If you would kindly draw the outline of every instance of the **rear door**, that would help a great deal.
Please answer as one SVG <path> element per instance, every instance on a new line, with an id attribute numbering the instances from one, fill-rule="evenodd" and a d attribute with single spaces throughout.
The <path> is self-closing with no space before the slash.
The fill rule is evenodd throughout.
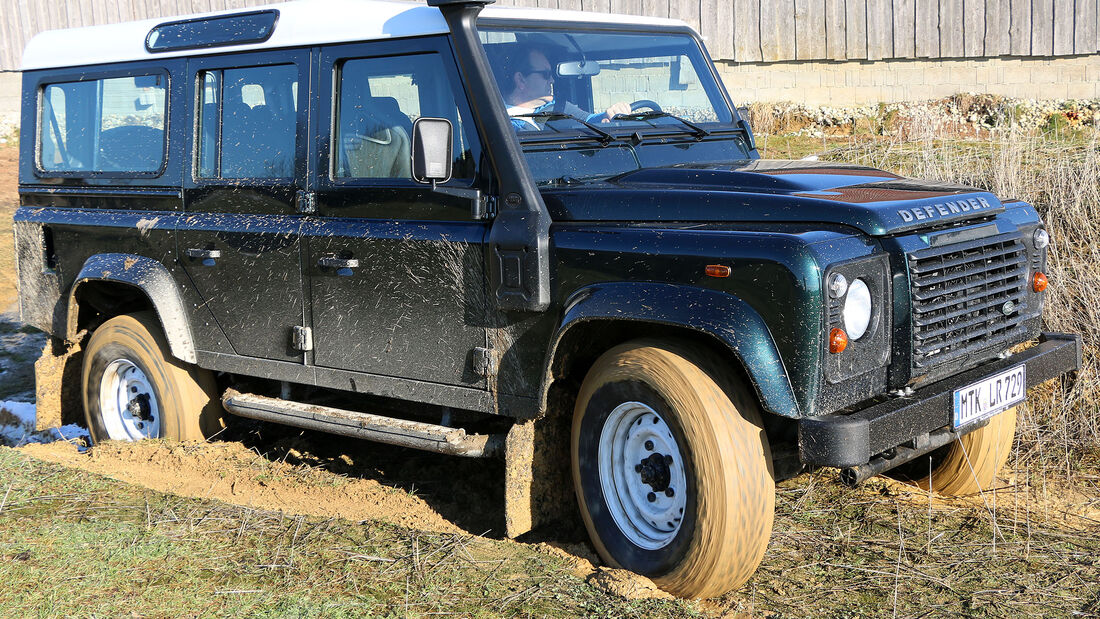
<path id="1" fill-rule="evenodd" d="M 299 198 L 304 188 L 309 74 L 309 51 L 279 51 L 260 54 L 240 54 L 190 60 L 187 69 L 195 93 L 190 99 L 196 123 L 191 174 L 185 175 L 185 210 L 177 235 L 179 259 L 233 349 L 229 352 L 251 357 L 302 362 L 302 352 L 294 344 L 293 328 L 305 326 L 300 231 L 304 216 L 298 213 Z"/>
<path id="2" fill-rule="evenodd" d="M 306 232 L 305 269 L 308 273 L 314 342 L 316 366 L 483 389 L 486 380 L 475 369 L 477 349 L 486 346 L 485 274 L 483 254 L 487 223 L 473 216 L 473 198 L 481 150 L 449 46 L 445 37 L 334 46 L 322 50 L 319 65 L 319 127 L 324 128 L 317 185 L 317 215 Z M 447 118 L 454 128 L 454 175 L 439 191 L 413 181 L 410 174 L 410 138 L 413 121 L 421 117 Z"/>

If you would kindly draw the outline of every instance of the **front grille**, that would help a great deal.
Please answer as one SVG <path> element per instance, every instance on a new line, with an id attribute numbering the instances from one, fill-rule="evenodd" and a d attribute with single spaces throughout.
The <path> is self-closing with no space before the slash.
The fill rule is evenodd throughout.
<path id="1" fill-rule="evenodd" d="M 1025 290 L 1028 274 L 1027 254 L 1018 231 L 919 251 L 909 255 L 913 317 L 913 368 L 925 369 L 1013 341 L 1024 333 L 1027 310 Z"/>

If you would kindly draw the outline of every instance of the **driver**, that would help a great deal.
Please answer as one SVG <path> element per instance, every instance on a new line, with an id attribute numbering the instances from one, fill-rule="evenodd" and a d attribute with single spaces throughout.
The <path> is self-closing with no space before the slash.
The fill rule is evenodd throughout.
<path id="1" fill-rule="evenodd" d="M 619 102 L 612 105 L 603 113 L 591 113 L 570 102 L 556 102 L 554 96 L 554 70 L 545 52 L 531 45 L 517 44 L 504 61 L 505 89 L 505 101 L 512 124 L 517 129 L 542 129 L 533 118 L 523 118 L 518 116 L 550 110 L 562 112 L 589 123 L 597 122 L 606 123 L 619 114 L 628 114 L 632 111 L 629 103 Z"/>

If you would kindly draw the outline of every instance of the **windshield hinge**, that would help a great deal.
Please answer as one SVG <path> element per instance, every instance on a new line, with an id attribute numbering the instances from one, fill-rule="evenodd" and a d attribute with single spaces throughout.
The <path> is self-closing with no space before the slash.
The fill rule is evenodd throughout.
<path id="1" fill-rule="evenodd" d="M 496 200 L 495 196 L 491 196 L 481 195 L 475 205 L 474 218 L 480 220 L 485 220 L 490 219 L 496 215 Z"/>

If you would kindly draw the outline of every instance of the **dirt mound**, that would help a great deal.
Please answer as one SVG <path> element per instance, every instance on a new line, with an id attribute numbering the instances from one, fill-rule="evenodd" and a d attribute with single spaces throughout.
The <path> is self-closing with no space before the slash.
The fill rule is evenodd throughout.
<path id="1" fill-rule="evenodd" d="M 658 588 L 650 579 L 626 570 L 603 567 L 599 567 L 596 571 L 589 575 L 586 581 L 591 585 L 610 594 L 629 599 L 674 599 L 672 595 Z"/>
<path id="2" fill-rule="evenodd" d="M 160 441 L 145 441 L 138 443 L 102 443 L 81 454 L 74 445 L 63 442 L 21 447 L 23 451 L 37 458 L 104 475 L 125 482 L 139 484 L 155 490 L 191 497 L 215 499 L 246 506 L 289 513 L 357 520 L 376 519 L 411 528 L 447 533 L 460 532 L 460 528 L 440 515 L 421 499 L 403 490 L 385 486 L 376 480 L 348 478 L 305 466 L 267 459 L 237 443 L 171 443 Z"/>

